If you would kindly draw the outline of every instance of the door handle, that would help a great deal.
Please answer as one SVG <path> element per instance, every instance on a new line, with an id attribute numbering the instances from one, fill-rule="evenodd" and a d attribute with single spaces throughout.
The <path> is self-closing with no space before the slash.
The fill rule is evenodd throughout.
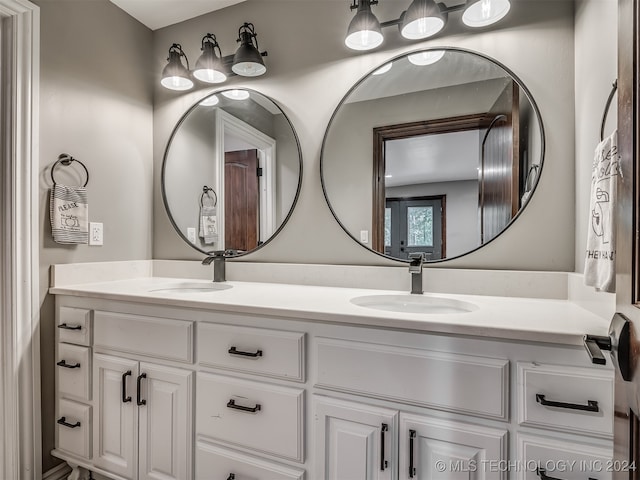
<path id="1" fill-rule="evenodd" d="M 416 473 L 416 469 L 414 466 L 414 443 L 417 433 L 415 430 L 409 430 L 409 478 L 414 478 Z"/>
<path id="2" fill-rule="evenodd" d="M 563 480 L 558 478 L 547 475 L 545 469 L 539 467 L 536 469 L 536 473 L 540 478 L 542 480 Z M 589 476 L 588 480 L 596 480 L 590 477 Z"/>
<path id="3" fill-rule="evenodd" d="M 83 326 L 79 325 L 68 325 L 65 323 L 63 323 L 59 325 L 58 324 L 57 328 L 69 330 L 81 330 Z"/>
<path id="4" fill-rule="evenodd" d="M 257 403 L 256 403 L 254 407 L 249 407 L 238 405 L 235 404 L 235 400 L 234 399 L 230 399 L 227 404 L 227 407 L 232 409 L 239 410 L 244 412 L 255 413 L 261 410 L 261 405 Z"/>
<path id="5" fill-rule="evenodd" d="M 592 412 L 599 412 L 598 402 L 593 400 L 587 400 L 587 405 L 567 403 L 548 400 L 546 400 L 545 395 L 541 394 L 536 394 L 536 401 L 542 405 L 545 406 L 555 407 L 568 409 L 585 411 Z"/>
<path id="6" fill-rule="evenodd" d="M 259 349 L 255 352 L 249 352 L 237 350 L 236 346 L 232 346 L 228 351 L 229 354 L 238 356 L 254 358 L 261 357 L 263 354 L 262 350 L 259 350 Z"/>
<path id="7" fill-rule="evenodd" d="M 381 461 L 380 470 L 383 471 L 387 468 L 389 462 L 385 460 L 385 434 L 388 430 L 388 424 L 384 423 L 382 423 L 381 428 L 381 435 L 380 444 L 381 442 L 380 453 Z"/>
<path id="8" fill-rule="evenodd" d="M 141 382 L 143 378 L 147 378 L 147 377 L 146 373 L 141 373 L 137 378 L 137 392 L 136 390 L 137 398 L 137 405 L 140 406 L 146 405 L 146 400 L 141 398 Z"/>
<path id="9" fill-rule="evenodd" d="M 81 367 L 80 363 L 72 364 L 67 364 L 65 360 L 64 359 L 56 363 L 56 365 L 66 368 L 72 369 L 79 368 Z"/>
<path id="10" fill-rule="evenodd" d="M 122 401 L 123 403 L 127 403 L 132 401 L 132 397 L 126 395 L 126 377 L 132 375 L 132 372 L 133 371 L 129 370 L 122 374 Z"/>
<path id="11" fill-rule="evenodd" d="M 78 420 L 75 424 L 71 424 L 67 422 L 66 421 L 66 416 L 65 418 L 64 416 L 57 420 L 58 425 L 59 424 L 65 426 L 69 428 L 76 428 L 81 426 L 81 422 L 79 421 Z"/>

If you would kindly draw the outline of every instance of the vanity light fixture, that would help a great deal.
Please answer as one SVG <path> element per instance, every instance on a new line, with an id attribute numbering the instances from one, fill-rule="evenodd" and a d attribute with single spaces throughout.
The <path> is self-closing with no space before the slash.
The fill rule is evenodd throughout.
<path id="1" fill-rule="evenodd" d="M 162 74 L 161 84 L 165 87 L 172 90 L 182 91 L 187 90 L 193 87 L 193 82 L 190 77 L 188 60 L 182 49 L 181 45 L 174 43 L 169 50 L 168 64 L 164 68 Z M 186 68 L 182 63 L 181 57 L 184 57 L 187 64 Z"/>
<path id="2" fill-rule="evenodd" d="M 482 27 L 490 25 L 502 19 L 510 11 L 510 0 L 467 0 L 463 3 L 449 7 L 442 3 L 438 3 L 434 0 L 414 0 L 398 19 L 380 23 L 370 8 L 378 4 L 378 0 L 351 0 L 350 10 L 357 10 L 356 14 L 350 22 L 345 40 L 346 47 L 356 50 L 369 50 L 377 47 L 383 42 L 382 28 L 397 25 L 403 38 L 411 40 L 425 39 L 438 33 L 444 28 L 450 12 L 464 10 L 462 18 L 463 23 L 470 27 Z"/>
<path id="3" fill-rule="evenodd" d="M 221 50 L 215 35 L 208 33 L 202 38 L 201 45 L 202 55 L 198 58 L 194 71 L 190 72 L 188 59 L 181 46 L 174 43 L 169 50 L 168 63 L 163 70 L 161 84 L 168 89 L 182 91 L 191 89 L 194 84 L 191 76 L 202 82 L 212 84 L 225 82 L 228 76 L 235 75 L 247 77 L 255 77 L 265 74 L 267 70 L 262 57 L 267 56 L 267 52 L 259 50 L 255 28 L 252 23 L 244 23 L 239 29 L 237 41 L 240 45 L 235 54 L 222 56 Z M 182 57 L 186 61 L 186 68 L 182 62 Z"/>
<path id="4" fill-rule="evenodd" d="M 201 51 L 203 52 L 197 61 L 193 75 L 199 80 L 206 83 L 221 83 L 226 81 L 227 77 L 224 66 L 221 59 L 222 55 L 215 35 L 208 33 L 203 37 Z M 215 53 L 217 48 L 218 54 Z"/>

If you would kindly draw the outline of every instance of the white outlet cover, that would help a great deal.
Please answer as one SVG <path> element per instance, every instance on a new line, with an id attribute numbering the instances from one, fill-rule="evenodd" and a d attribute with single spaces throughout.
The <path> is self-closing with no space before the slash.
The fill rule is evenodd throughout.
<path id="1" fill-rule="evenodd" d="M 190 228 L 187 228 L 187 237 L 190 243 L 194 244 L 196 243 L 196 229 L 192 227 L 188 227 Z"/>
<path id="2" fill-rule="evenodd" d="M 103 223 L 95 222 L 90 222 L 89 227 L 89 245 L 99 246 L 103 245 Z"/>
<path id="3" fill-rule="evenodd" d="M 367 230 L 361 230 L 360 233 L 360 239 L 361 243 L 367 244 L 369 241 L 369 231 Z"/>

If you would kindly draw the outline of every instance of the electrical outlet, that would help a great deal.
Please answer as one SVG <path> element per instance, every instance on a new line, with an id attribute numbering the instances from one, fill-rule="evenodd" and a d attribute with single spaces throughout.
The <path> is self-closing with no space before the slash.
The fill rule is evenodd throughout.
<path id="1" fill-rule="evenodd" d="M 366 244 L 369 242 L 369 234 L 368 230 L 361 230 L 360 233 L 360 239 L 361 243 Z"/>
<path id="2" fill-rule="evenodd" d="M 99 246 L 103 246 L 103 223 L 90 222 L 89 229 L 89 245 Z"/>
<path id="3" fill-rule="evenodd" d="M 190 228 L 187 228 L 187 235 L 189 242 L 193 243 L 191 244 L 196 244 L 196 229 L 192 227 L 188 227 Z"/>

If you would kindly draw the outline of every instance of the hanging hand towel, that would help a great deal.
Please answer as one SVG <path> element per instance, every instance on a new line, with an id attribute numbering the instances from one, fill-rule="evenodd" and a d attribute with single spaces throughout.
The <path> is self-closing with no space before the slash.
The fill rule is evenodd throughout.
<path id="1" fill-rule="evenodd" d="M 200 223 L 199 236 L 203 239 L 203 243 L 208 244 L 212 244 L 216 242 L 218 238 L 216 210 L 216 206 L 201 206 L 200 213 Z"/>
<path id="2" fill-rule="evenodd" d="M 50 213 L 53 238 L 57 243 L 64 244 L 88 244 L 88 205 L 86 188 L 78 186 L 68 186 L 55 184 L 51 190 L 50 203 Z"/>
<path id="3" fill-rule="evenodd" d="M 621 175 L 617 145 L 617 131 L 603 141 L 596 148 L 592 171 L 589 224 L 587 238 L 587 246 L 585 262 L 585 284 L 594 287 L 599 291 L 615 292 L 615 269 L 616 235 L 615 208 L 617 201 L 617 180 Z"/>

